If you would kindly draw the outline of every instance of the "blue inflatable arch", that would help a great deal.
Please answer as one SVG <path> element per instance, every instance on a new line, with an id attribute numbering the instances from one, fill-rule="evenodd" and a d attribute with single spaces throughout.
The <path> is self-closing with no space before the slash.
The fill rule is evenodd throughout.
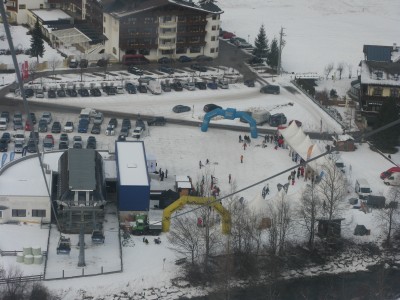
<path id="1" fill-rule="evenodd" d="M 246 120 L 250 126 L 251 137 L 253 138 L 257 138 L 258 136 L 256 123 L 254 119 L 248 114 L 246 112 L 240 111 L 236 111 L 236 109 L 232 108 L 229 108 L 225 109 L 215 109 L 205 114 L 203 122 L 201 126 L 201 131 L 205 133 L 208 129 L 209 123 L 212 118 L 216 116 L 222 116 L 226 119 L 232 120 L 236 118 L 242 118 Z"/>

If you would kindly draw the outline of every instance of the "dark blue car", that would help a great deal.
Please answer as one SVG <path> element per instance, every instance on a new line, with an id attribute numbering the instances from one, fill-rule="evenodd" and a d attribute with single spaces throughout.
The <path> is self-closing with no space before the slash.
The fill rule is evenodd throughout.
<path id="1" fill-rule="evenodd" d="M 89 120 L 85 119 L 81 119 L 79 122 L 78 127 L 78 133 L 87 133 L 89 125 Z"/>

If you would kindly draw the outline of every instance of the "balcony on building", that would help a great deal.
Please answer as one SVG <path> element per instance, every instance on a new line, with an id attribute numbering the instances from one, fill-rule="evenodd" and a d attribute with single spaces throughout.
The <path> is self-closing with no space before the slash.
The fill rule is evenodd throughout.
<path id="1" fill-rule="evenodd" d="M 176 48 L 176 44 L 174 43 L 160 43 L 158 46 L 159 49 L 162 50 L 169 50 L 174 49 Z"/>
<path id="2" fill-rule="evenodd" d="M 170 16 L 166 16 L 164 17 L 160 17 L 159 20 L 159 27 L 162 28 L 176 28 L 177 26 L 177 22 L 176 17 Z"/>

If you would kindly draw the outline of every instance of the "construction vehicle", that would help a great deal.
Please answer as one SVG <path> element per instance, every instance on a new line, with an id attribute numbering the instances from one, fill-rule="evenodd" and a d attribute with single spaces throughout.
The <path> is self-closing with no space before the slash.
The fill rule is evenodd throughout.
<path id="1" fill-rule="evenodd" d="M 159 235 L 162 230 L 162 218 L 163 210 L 157 209 L 150 209 L 148 214 L 140 214 L 135 216 L 135 221 L 130 223 L 131 225 L 131 230 L 132 234 L 137 235 Z"/>

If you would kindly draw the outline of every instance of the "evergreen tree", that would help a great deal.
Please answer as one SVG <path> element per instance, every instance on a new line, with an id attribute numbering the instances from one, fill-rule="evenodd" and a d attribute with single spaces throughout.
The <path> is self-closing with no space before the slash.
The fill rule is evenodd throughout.
<path id="1" fill-rule="evenodd" d="M 268 65 L 274 69 L 276 69 L 278 65 L 279 53 L 278 41 L 277 40 L 275 36 L 271 43 L 271 47 L 267 60 Z"/>
<path id="2" fill-rule="evenodd" d="M 44 46 L 43 38 L 38 19 L 37 18 L 34 29 L 32 31 L 31 43 L 30 54 L 31 57 L 35 57 L 37 58 L 37 62 L 39 62 L 39 56 L 42 58 L 45 51 Z"/>
<path id="3" fill-rule="evenodd" d="M 269 51 L 269 44 L 268 39 L 266 35 L 264 25 L 261 25 L 259 32 L 255 40 L 255 47 L 253 51 L 253 55 L 258 56 L 256 57 L 264 58 L 268 57 Z"/>
<path id="4" fill-rule="evenodd" d="M 384 130 L 377 133 L 372 137 L 374 146 L 379 149 L 383 151 L 393 151 L 398 144 L 399 134 L 400 125 L 396 125 Z M 376 129 L 399 119 L 399 109 L 394 98 L 390 98 L 385 100 L 380 110 L 376 121 L 374 125 L 374 129 Z"/>

